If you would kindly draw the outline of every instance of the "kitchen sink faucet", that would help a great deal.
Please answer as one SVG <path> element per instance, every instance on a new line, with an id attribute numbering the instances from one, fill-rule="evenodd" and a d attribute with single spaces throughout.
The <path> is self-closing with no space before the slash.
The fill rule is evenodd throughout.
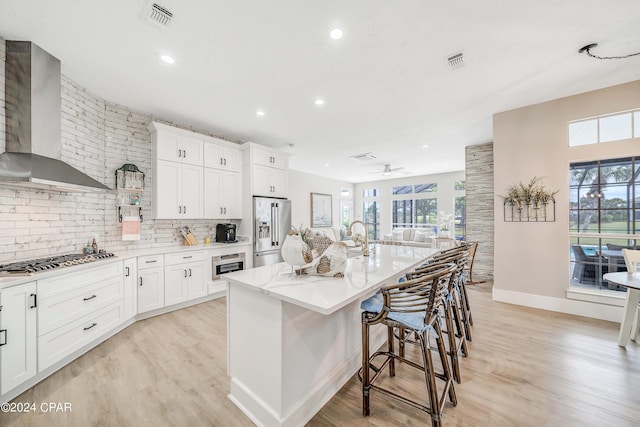
<path id="1" fill-rule="evenodd" d="M 362 251 L 363 256 L 369 256 L 368 235 L 366 225 L 361 221 L 357 220 L 355 221 L 354 221 L 350 224 L 347 232 L 347 236 L 351 236 L 352 234 L 352 228 L 354 224 L 359 223 L 365 228 L 364 236 L 364 240 L 365 239 L 363 244 Z"/>

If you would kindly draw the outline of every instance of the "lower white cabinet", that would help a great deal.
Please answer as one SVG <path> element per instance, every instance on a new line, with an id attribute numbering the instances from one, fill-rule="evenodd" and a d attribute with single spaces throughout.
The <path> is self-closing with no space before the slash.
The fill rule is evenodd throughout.
<path id="1" fill-rule="evenodd" d="M 205 280 L 205 263 L 203 260 L 204 254 L 201 250 L 196 252 L 165 254 L 165 287 L 164 292 L 165 302 L 165 306 L 169 306 L 197 298 L 207 295 L 207 290 Z"/>
<path id="2" fill-rule="evenodd" d="M 83 271 L 64 274 L 37 281 L 38 299 L 38 371 L 41 372 L 86 346 L 104 334 L 114 329 L 124 321 L 123 285 L 124 281 L 122 261 L 100 265 Z"/>
<path id="3" fill-rule="evenodd" d="M 123 285 L 124 301 L 124 312 L 123 312 L 125 319 L 130 319 L 136 316 L 137 312 L 137 296 L 138 292 L 137 287 L 137 258 L 131 258 L 123 261 L 124 269 L 124 281 Z"/>
<path id="4" fill-rule="evenodd" d="M 137 312 L 142 313 L 164 307 L 164 267 L 156 267 L 138 271 L 138 291 Z"/>
<path id="5" fill-rule="evenodd" d="M 37 371 L 36 357 L 37 353 L 37 335 L 36 331 L 37 317 L 37 308 L 36 281 L 3 289 L 0 294 L 0 394 L 4 394 L 36 375 Z"/>

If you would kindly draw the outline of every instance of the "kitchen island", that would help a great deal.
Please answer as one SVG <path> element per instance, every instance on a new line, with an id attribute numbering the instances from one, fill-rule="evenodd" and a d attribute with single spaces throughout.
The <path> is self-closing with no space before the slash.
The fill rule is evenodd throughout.
<path id="1" fill-rule="evenodd" d="M 230 399 L 256 424 L 262 426 L 300 426 L 309 421 L 351 377 L 361 365 L 361 337 L 360 302 L 385 284 L 395 283 L 399 277 L 439 251 L 433 249 L 390 245 L 372 245 L 370 256 L 350 258 L 343 278 L 332 278 L 296 275 L 289 264 L 283 263 L 230 273 L 223 276 L 228 281 L 227 298 L 227 325 L 228 373 L 231 378 Z M 384 342 L 386 335 L 384 328 L 372 329 L 371 349 L 377 348 Z M 359 408 L 360 402 L 354 402 L 354 407 Z"/>

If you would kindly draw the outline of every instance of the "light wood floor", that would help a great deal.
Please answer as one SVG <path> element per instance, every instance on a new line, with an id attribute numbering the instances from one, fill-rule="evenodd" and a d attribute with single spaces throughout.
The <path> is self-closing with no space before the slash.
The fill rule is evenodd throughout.
<path id="1" fill-rule="evenodd" d="M 462 384 L 456 385 L 459 405 L 445 407 L 444 426 L 640 426 L 640 345 L 632 342 L 624 349 L 617 345 L 618 324 L 492 302 L 489 283 L 469 287 L 475 323 L 469 357 L 462 360 Z M 225 299 L 220 299 L 137 323 L 78 359 L 17 398 L 14 402 L 71 402 L 72 413 L 0 414 L 0 426 L 154 426 L 252 426 L 251 422 L 227 399 L 229 379 L 226 375 Z M 416 426 L 431 425 L 427 414 L 373 393 L 371 417 L 362 418 L 359 381 L 355 377 L 310 421 L 309 426 Z M 399 388 L 426 397 L 421 376 L 400 366 L 396 379 Z M 259 364 L 259 348 L 255 358 Z"/>

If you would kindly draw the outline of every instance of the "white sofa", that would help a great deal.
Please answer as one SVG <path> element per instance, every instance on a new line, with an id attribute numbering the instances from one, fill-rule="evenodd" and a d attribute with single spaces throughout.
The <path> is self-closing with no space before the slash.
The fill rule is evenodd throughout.
<path id="1" fill-rule="evenodd" d="M 383 236 L 383 243 L 387 243 L 398 244 L 408 246 L 412 246 L 432 248 L 436 248 L 436 236 L 432 228 L 397 228 L 392 230 L 392 234 L 387 234 Z"/>
<path id="2" fill-rule="evenodd" d="M 309 228 L 314 235 L 318 234 L 322 236 L 326 236 L 333 241 L 343 241 L 347 246 L 351 247 L 355 247 L 355 243 L 349 238 L 342 238 L 342 234 L 339 227 L 319 227 L 315 228 Z"/>

